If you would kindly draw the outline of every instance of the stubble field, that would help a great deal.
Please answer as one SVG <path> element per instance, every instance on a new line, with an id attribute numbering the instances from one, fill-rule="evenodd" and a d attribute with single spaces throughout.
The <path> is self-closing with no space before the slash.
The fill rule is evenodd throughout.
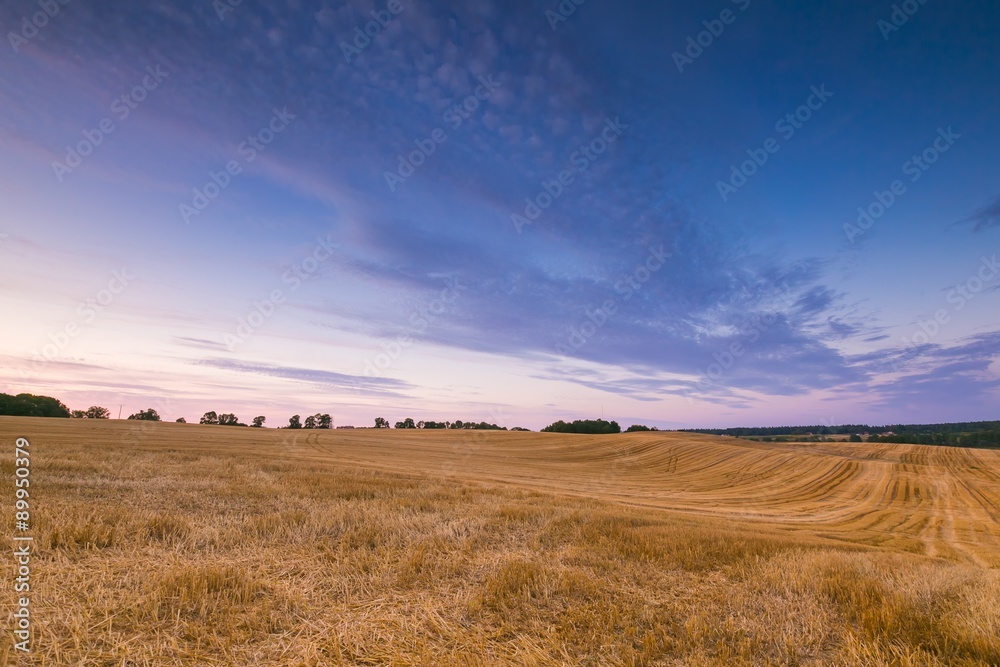
<path id="1" fill-rule="evenodd" d="M 459 431 L 297 431 L 131 422 L 4 418 L 0 418 L 0 506 L 13 536 L 14 440 L 21 436 L 31 441 L 32 652 L 15 652 L 9 629 L 0 638 L 2 664 L 103 666 L 306 665 L 1000 665 L 1000 451 L 857 443 L 772 444 L 676 433 L 642 433 L 605 436 Z M 12 610 L 14 559 L 4 588 Z"/>

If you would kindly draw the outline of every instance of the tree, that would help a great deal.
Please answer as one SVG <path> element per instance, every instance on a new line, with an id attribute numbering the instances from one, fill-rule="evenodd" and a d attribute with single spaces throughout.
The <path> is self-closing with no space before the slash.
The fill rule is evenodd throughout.
<path id="1" fill-rule="evenodd" d="M 387 420 L 381 417 L 375 418 L 375 428 L 381 429 L 382 428 L 389 428 L 389 424 Z"/>
<path id="2" fill-rule="evenodd" d="M 395 428 L 400 429 L 415 429 L 416 427 L 413 418 L 407 418 L 401 422 L 397 422 L 395 425 Z"/>
<path id="3" fill-rule="evenodd" d="M 206 424 L 215 425 L 219 424 L 219 417 L 215 411 L 210 411 L 205 413 L 200 420 L 199 424 Z"/>
<path id="4" fill-rule="evenodd" d="M 304 425 L 304 428 L 309 429 L 315 429 L 317 424 L 317 420 L 315 415 L 311 415 L 306 417 Z"/>
<path id="5" fill-rule="evenodd" d="M 176 423 L 187 423 L 185 418 L 181 417 L 176 420 Z"/>
<path id="6" fill-rule="evenodd" d="M 72 411 L 72 418 L 98 419 L 108 419 L 110 415 L 110 411 L 106 408 L 98 406 L 92 406 L 86 410 L 76 410 Z"/>
<path id="7" fill-rule="evenodd" d="M 289 420 L 289 424 L 287 428 L 294 429 L 298 429 L 302 428 L 300 419 L 300 415 L 293 415 Z"/>
<path id="8" fill-rule="evenodd" d="M 858 434 L 851 434 L 849 438 L 850 443 L 851 442 L 863 442 L 862 437 Z"/>
<path id="9" fill-rule="evenodd" d="M 323 429 L 328 429 L 332 428 L 333 421 L 331 415 L 325 413 L 323 414 L 317 415 L 318 428 Z"/>
<path id="10" fill-rule="evenodd" d="M 252 419 L 252 427 L 256 427 L 259 428 L 263 427 L 264 421 L 265 423 L 266 417 L 264 416 L 258 416 Z"/>
<path id="11" fill-rule="evenodd" d="M 651 428 L 647 426 L 638 424 L 633 424 L 625 431 L 627 432 L 650 431 L 657 430 L 655 427 Z"/>
<path id="12" fill-rule="evenodd" d="M 71 418 L 71 411 L 62 403 L 54 398 L 43 396 L 38 396 L 25 393 L 14 395 L 0 393 L 0 415 L 17 416 Z"/>
<path id="13" fill-rule="evenodd" d="M 227 413 L 219 415 L 218 420 L 219 425 L 234 426 L 239 425 L 239 421 L 236 415 L 231 413 Z"/>
<path id="14" fill-rule="evenodd" d="M 573 433 L 596 434 L 614 434 L 621 433 L 620 425 L 615 421 L 606 421 L 602 419 L 595 420 L 576 420 L 570 424 L 560 420 L 542 429 L 543 432 Z"/>
<path id="15" fill-rule="evenodd" d="M 149 409 L 132 414 L 127 418 L 130 420 L 153 421 L 161 421 L 161 418 L 155 409 L 149 408 Z"/>

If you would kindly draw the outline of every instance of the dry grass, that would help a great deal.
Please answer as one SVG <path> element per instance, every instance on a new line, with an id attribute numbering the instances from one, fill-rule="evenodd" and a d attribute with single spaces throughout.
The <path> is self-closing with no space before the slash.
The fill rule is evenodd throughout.
<path id="1" fill-rule="evenodd" d="M 884 445 L 877 449 L 843 443 L 749 446 L 712 438 L 641 434 L 604 438 L 535 434 L 335 432 L 289 438 L 288 432 L 165 424 L 140 432 L 132 424 L 0 418 L 0 443 L 22 435 L 32 440 L 34 655 L 14 655 L 9 631 L 0 638 L 4 665 L 165 666 L 169 665 L 630 665 L 1000 665 L 1000 588 L 994 508 L 1000 469 L 995 453 Z M 0 496 L 9 514 L 13 455 L 0 459 Z"/>

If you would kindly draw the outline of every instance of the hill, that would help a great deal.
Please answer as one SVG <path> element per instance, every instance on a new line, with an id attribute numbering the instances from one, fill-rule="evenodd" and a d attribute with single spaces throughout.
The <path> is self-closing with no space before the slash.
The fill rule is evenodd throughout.
<path id="1" fill-rule="evenodd" d="M 32 530 L 36 546 L 33 594 L 38 657 L 48 664 L 405 665 L 580 665 L 995 664 L 1000 658 L 996 637 L 1000 591 L 1000 451 L 864 443 L 760 444 L 705 435 L 655 432 L 608 435 L 474 431 L 365 430 L 300 432 L 148 422 L 0 418 L 0 440 L 31 439 Z M 0 461 L 0 493 L 13 498 L 13 457 Z M 9 665 L 10 637 L 0 647 Z"/>

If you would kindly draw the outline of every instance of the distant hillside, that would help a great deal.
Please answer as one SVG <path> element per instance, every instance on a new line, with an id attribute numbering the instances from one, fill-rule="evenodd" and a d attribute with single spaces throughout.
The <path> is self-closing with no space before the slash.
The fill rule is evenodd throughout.
<path id="1" fill-rule="evenodd" d="M 1000 430 L 1000 421 L 983 421 L 979 422 L 944 423 L 940 424 L 900 424 L 879 426 L 863 425 L 847 425 L 827 426 L 823 425 L 766 427 L 745 427 L 721 429 L 680 429 L 687 432 L 738 437 L 746 436 L 829 435 L 844 435 L 866 433 L 882 435 L 886 433 L 901 434 L 929 434 L 933 433 L 952 434 L 969 433 Z"/>

